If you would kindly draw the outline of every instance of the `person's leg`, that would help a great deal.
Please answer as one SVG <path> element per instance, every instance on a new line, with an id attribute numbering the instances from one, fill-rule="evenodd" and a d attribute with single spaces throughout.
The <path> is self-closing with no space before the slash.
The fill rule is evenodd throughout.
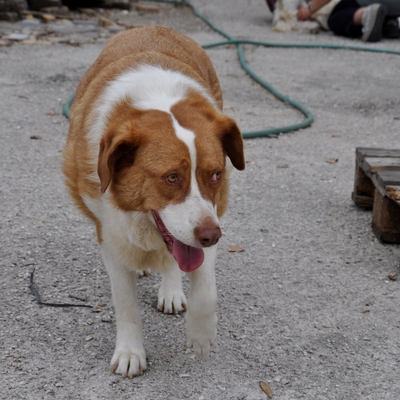
<path id="1" fill-rule="evenodd" d="M 377 42 L 381 40 L 382 36 L 382 29 L 387 13 L 387 6 L 379 3 L 375 3 L 368 6 L 364 10 L 361 15 L 362 33 L 362 40 L 365 42 Z"/>
<path id="2" fill-rule="evenodd" d="M 399 24 L 397 17 L 393 17 L 389 16 L 385 19 L 385 21 L 382 28 L 382 36 L 386 38 L 398 38 L 400 37 Z"/>
<path id="3" fill-rule="evenodd" d="M 359 8 L 358 8 L 353 17 L 353 23 L 358 26 L 362 25 L 362 17 L 366 9 L 366 7 L 361 7 Z"/>
<path id="4" fill-rule="evenodd" d="M 358 11 L 361 9 L 358 3 L 354 0 L 343 0 L 338 3 L 331 13 L 328 19 L 328 25 L 334 34 L 341 36 L 349 37 L 354 38 L 361 37 L 362 33 L 361 20 L 361 16 L 362 12 Z M 359 24 L 355 24 L 354 17 L 356 16 L 360 18 Z"/>
<path id="5" fill-rule="evenodd" d="M 361 36 L 361 39 L 366 42 L 378 42 L 382 37 L 382 28 L 387 12 L 387 7 L 383 4 L 378 3 L 372 4 L 367 7 L 360 7 L 356 0 L 342 0 L 333 10 L 328 19 L 328 26 L 337 35 L 356 38 Z"/>

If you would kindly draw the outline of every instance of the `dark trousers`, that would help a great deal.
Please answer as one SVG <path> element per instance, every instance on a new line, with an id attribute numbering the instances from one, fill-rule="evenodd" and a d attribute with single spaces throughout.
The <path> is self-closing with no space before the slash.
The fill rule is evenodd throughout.
<path id="1" fill-rule="evenodd" d="M 355 13 L 360 7 L 356 0 L 341 0 L 335 7 L 331 13 L 328 19 L 328 25 L 334 34 L 347 37 L 357 38 L 362 35 L 362 26 L 353 24 L 353 17 Z"/>

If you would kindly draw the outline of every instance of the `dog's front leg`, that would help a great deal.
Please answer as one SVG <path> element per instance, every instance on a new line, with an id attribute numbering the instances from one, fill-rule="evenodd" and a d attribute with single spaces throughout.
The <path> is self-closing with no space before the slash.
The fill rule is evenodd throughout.
<path id="1" fill-rule="evenodd" d="M 190 290 L 188 302 L 188 309 L 185 316 L 186 324 L 186 333 L 189 343 L 193 348 L 198 357 L 205 357 L 209 352 L 216 338 L 217 330 L 217 318 L 215 309 L 217 301 L 217 293 L 214 268 L 217 248 L 215 246 L 204 249 L 205 257 L 203 264 L 196 270 L 188 274 L 190 285 Z"/>
<path id="2" fill-rule="evenodd" d="M 111 361 L 111 371 L 131 378 L 137 375 L 141 375 L 146 368 L 146 360 L 143 342 L 141 314 L 138 306 L 138 302 L 136 292 L 136 272 L 128 269 L 124 265 L 120 264 L 110 248 L 103 244 L 102 247 L 102 254 L 110 279 L 112 292 L 116 315 L 117 337 L 115 351 Z"/>
<path id="3" fill-rule="evenodd" d="M 173 313 L 177 314 L 181 312 L 187 308 L 187 302 L 182 286 L 182 281 L 181 272 L 175 261 L 169 267 L 169 268 L 162 272 L 162 280 L 159 291 L 158 296 L 158 310 L 162 311 L 165 313 L 169 314 Z"/>

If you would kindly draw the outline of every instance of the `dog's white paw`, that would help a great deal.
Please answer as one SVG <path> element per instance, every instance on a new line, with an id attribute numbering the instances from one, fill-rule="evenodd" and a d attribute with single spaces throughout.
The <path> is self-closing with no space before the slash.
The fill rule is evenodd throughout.
<path id="1" fill-rule="evenodd" d="M 145 351 L 143 347 L 135 346 L 123 345 L 121 346 L 117 346 L 111 361 L 111 372 L 122 375 L 122 377 L 127 377 L 131 378 L 138 375 L 142 375 L 144 370 L 146 370 L 146 360 Z"/>
<path id="2" fill-rule="evenodd" d="M 200 358 L 202 358 L 208 355 L 210 351 L 212 346 L 215 342 L 216 337 L 217 333 L 217 317 L 215 313 L 209 316 L 205 317 L 196 317 L 187 312 L 185 319 L 186 321 L 186 334 L 189 344 L 193 349 L 196 355 Z"/>
<path id="3" fill-rule="evenodd" d="M 165 285 L 161 284 L 158 294 L 158 304 L 157 309 L 167 314 L 177 314 L 183 312 L 187 307 L 187 301 L 182 289 L 172 288 Z"/>

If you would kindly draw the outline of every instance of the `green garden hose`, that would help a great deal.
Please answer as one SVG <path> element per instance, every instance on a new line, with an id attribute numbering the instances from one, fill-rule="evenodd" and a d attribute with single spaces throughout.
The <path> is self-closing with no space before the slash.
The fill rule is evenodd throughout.
<path id="1" fill-rule="evenodd" d="M 185 0 L 157 0 L 155 1 L 190 7 L 194 15 L 203 21 L 215 31 L 226 38 L 226 41 L 208 44 L 202 46 L 204 49 L 235 44 L 237 48 L 239 59 L 241 66 L 250 77 L 280 100 L 285 103 L 289 104 L 302 113 L 306 117 L 303 121 L 297 124 L 258 131 L 250 132 L 246 132 L 242 134 L 244 139 L 259 137 L 265 137 L 282 133 L 291 132 L 309 127 L 313 123 L 314 118 L 311 112 L 302 104 L 282 94 L 271 85 L 255 74 L 247 64 L 244 57 L 243 48 L 243 44 L 247 44 L 266 47 L 285 48 L 302 48 L 335 49 L 360 51 L 391 54 L 400 55 L 400 51 L 385 49 L 371 48 L 359 46 L 348 46 L 321 44 L 292 44 L 265 42 L 234 38 L 216 26 L 207 18 L 201 14 L 189 3 Z M 72 94 L 63 106 L 63 114 L 69 119 L 71 106 L 74 98 L 74 94 Z"/>

